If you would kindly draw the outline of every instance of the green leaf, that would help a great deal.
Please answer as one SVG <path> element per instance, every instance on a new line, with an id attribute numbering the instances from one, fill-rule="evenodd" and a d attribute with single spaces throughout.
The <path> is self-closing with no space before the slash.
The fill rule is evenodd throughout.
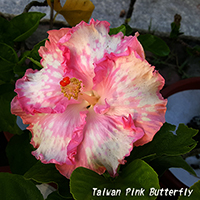
<path id="1" fill-rule="evenodd" d="M 162 56 L 167 56 L 170 52 L 170 50 L 166 43 L 160 38 L 156 36 L 150 34 L 146 34 L 144 35 L 140 35 L 138 38 L 138 39 L 141 43 L 144 48 L 145 51 L 149 51 L 155 54 L 155 55 Z"/>
<path id="2" fill-rule="evenodd" d="M 10 46 L 4 43 L 0 43 L 0 56 L 1 60 L 2 60 L 9 63 L 17 63 L 18 61 L 18 57 L 14 49 Z"/>
<path id="3" fill-rule="evenodd" d="M 190 194 L 187 192 L 185 196 L 184 194 L 178 198 L 178 200 L 185 200 L 185 199 L 189 200 L 187 199 L 191 200 L 195 200 L 199 199 L 200 195 L 200 179 L 199 181 L 194 184 L 194 185 L 189 188 L 190 191 L 192 192 L 190 196 L 187 196 Z M 188 189 L 186 190 L 188 191 Z"/>
<path id="4" fill-rule="evenodd" d="M 43 67 L 40 63 L 40 62 L 30 57 L 26 57 L 29 59 L 36 65 L 40 68 L 44 68 Z"/>
<path id="5" fill-rule="evenodd" d="M 41 58 L 38 52 L 38 51 L 40 48 L 40 47 L 45 45 L 45 43 L 46 39 L 42 41 L 35 45 L 33 49 L 32 49 L 27 57 L 29 59 L 35 64 L 33 65 L 37 65 L 35 66 L 32 67 L 38 69 L 39 69 L 43 68 L 41 64 L 40 63 Z"/>
<path id="6" fill-rule="evenodd" d="M 53 193 L 49 194 L 46 200 L 74 200 L 74 198 L 72 197 L 63 197 L 59 195 L 57 191 L 54 191 L 56 192 L 51 192 Z"/>
<path id="7" fill-rule="evenodd" d="M 13 68 L 15 74 L 19 75 L 18 76 L 18 79 L 22 77 L 23 75 L 24 77 L 25 72 L 29 67 L 25 62 L 31 51 L 25 51 L 20 57 L 20 59 L 16 66 Z"/>
<path id="8" fill-rule="evenodd" d="M 20 34 L 18 29 L 15 28 L 10 22 L 5 19 L 1 17 L 0 18 L 0 42 L 5 43 L 9 45 L 13 46 L 13 41 L 16 37 L 16 36 Z"/>
<path id="9" fill-rule="evenodd" d="M 38 51 L 42 45 L 43 46 L 44 46 L 47 39 L 45 39 L 43 40 L 34 46 L 29 55 L 27 55 L 35 60 L 40 61 L 41 59 L 40 55 L 39 55 Z"/>
<path id="10" fill-rule="evenodd" d="M 195 45 L 192 49 L 192 50 L 200 52 L 200 46 L 199 45 Z"/>
<path id="11" fill-rule="evenodd" d="M 30 143 L 29 133 L 28 131 L 24 131 L 25 133 L 19 136 L 20 135 L 16 135 L 12 137 L 7 146 L 6 151 L 12 173 L 18 174 L 22 175 L 26 173 L 37 161 L 33 155 L 30 153 L 34 150 L 33 146 Z"/>
<path id="12" fill-rule="evenodd" d="M 153 199 L 157 198 L 153 196 L 149 196 L 149 189 L 153 187 L 154 188 L 159 188 L 159 181 L 156 173 L 148 164 L 141 160 L 134 160 L 130 165 L 126 166 L 119 176 L 115 179 L 111 181 L 86 168 L 80 167 L 74 170 L 70 178 L 70 190 L 76 200 L 103 199 L 123 199 L 121 200 L 128 199 L 141 199 L 145 200 L 149 199 Z M 137 189 L 139 191 L 133 191 L 133 188 Z M 110 196 L 106 195 L 106 194 L 110 193 Z"/>
<path id="13" fill-rule="evenodd" d="M 110 28 L 109 35 L 114 35 L 120 32 L 122 32 L 125 36 L 126 32 L 126 28 L 125 25 L 122 25 L 116 28 Z"/>
<path id="14" fill-rule="evenodd" d="M 43 68 L 41 64 L 40 63 L 41 57 L 39 55 L 38 51 L 40 47 L 45 45 L 45 43 L 46 39 L 42 41 L 35 45 L 33 49 L 30 51 L 28 51 L 24 52 L 24 53 L 20 58 L 20 60 L 14 68 L 14 70 L 15 74 L 16 74 L 20 77 L 22 77 L 25 73 L 26 70 L 31 67 L 31 68 L 40 70 L 39 69 Z M 28 65 L 24 65 L 24 63 L 27 58 L 32 61 L 31 66 Z"/>
<path id="15" fill-rule="evenodd" d="M 20 175 L 5 173 L 0 173 L 0 189 L 1 199 L 4 200 L 44 200 L 42 195 L 35 185 L 30 181 L 26 180 L 21 176 Z"/>
<path id="16" fill-rule="evenodd" d="M 4 84 L 0 85 L 0 97 L 1 95 L 5 95 L 4 98 L 5 100 L 9 101 L 13 100 L 12 99 L 16 94 L 14 91 L 14 85 L 12 84 Z"/>
<path id="17" fill-rule="evenodd" d="M 15 134 L 21 134 L 22 132 L 21 130 L 16 123 L 16 116 L 11 114 L 10 109 L 10 103 L 13 98 L 16 94 L 14 91 L 14 85 L 10 84 L 4 84 L 0 85 L 0 103 L 1 107 L 0 112 L 0 131 L 4 131 L 9 132 Z"/>
<path id="18" fill-rule="evenodd" d="M 29 12 L 27 13 L 23 13 L 15 17 L 10 21 L 12 24 L 14 26 L 19 30 L 20 34 L 16 37 L 14 41 L 16 42 L 20 42 L 25 40 L 34 33 L 37 28 L 39 24 L 41 18 L 43 18 L 46 14 L 38 12 Z"/>
<path id="19" fill-rule="evenodd" d="M 14 49 L 10 46 L 4 43 L 0 43 L 0 72 L 1 70 L 0 76 L 0 80 L 7 81 L 7 82 L 14 78 L 13 68 L 16 64 L 18 61 L 18 57 Z"/>
<path id="20" fill-rule="evenodd" d="M 71 195 L 69 189 L 69 180 L 60 174 L 57 169 L 56 169 L 54 164 L 44 164 L 39 161 L 23 175 L 27 179 L 31 179 L 39 183 L 49 183 L 53 182 L 57 184 L 58 185 L 58 189 L 60 194 L 65 197 L 71 197 Z"/>
<path id="21" fill-rule="evenodd" d="M 126 27 L 126 31 L 125 35 L 128 36 L 132 35 L 133 31 L 133 29 L 127 24 L 122 24 Z"/>
<path id="22" fill-rule="evenodd" d="M 178 25 L 177 23 L 173 22 L 172 21 L 171 26 L 170 38 L 175 39 L 177 39 L 179 35 L 182 35 L 183 33 L 184 32 L 180 32 L 180 24 Z"/>
<path id="23" fill-rule="evenodd" d="M 22 55 L 21 55 L 19 59 L 20 59 L 18 63 L 18 65 L 23 65 L 27 58 L 30 54 L 31 51 L 25 51 L 25 53 L 24 51 Z"/>
<path id="24" fill-rule="evenodd" d="M 7 82 L 0 80 L 0 85 L 5 84 Z"/>
<path id="25" fill-rule="evenodd" d="M 18 75 L 18 79 L 24 76 L 25 72 L 29 67 L 25 65 L 23 65 L 17 64 L 16 66 L 15 64 L 13 71 L 14 69 L 14 73 Z"/>
<path id="26" fill-rule="evenodd" d="M 157 158 L 149 162 L 148 164 L 153 167 L 153 168 L 158 174 L 160 176 L 168 169 L 172 167 L 181 168 L 185 169 L 187 171 L 192 174 L 196 176 L 196 173 L 194 171 L 181 156 L 164 156 Z"/>
<path id="27" fill-rule="evenodd" d="M 127 24 L 122 24 L 122 25 L 116 28 L 110 28 L 109 35 L 114 35 L 120 32 L 121 32 L 126 36 L 128 36 L 132 34 L 133 33 L 133 29 Z"/>
<path id="28" fill-rule="evenodd" d="M 173 156 L 178 156 L 186 153 L 190 151 L 195 147 L 197 143 L 192 137 L 194 137 L 198 132 L 197 130 L 190 128 L 183 124 L 180 124 L 176 132 L 176 136 L 173 132 L 175 130 L 176 126 L 167 123 L 166 122 L 156 134 L 151 142 L 142 146 L 138 147 L 134 147 L 132 153 L 131 151 L 131 155 L 126 159 L 129 161 L 140 158 L 144 158 L 147 156 L 151 155 L 160 156 L 164 155 Z M 152 157 L 153 159 L 156 157 Z"/>

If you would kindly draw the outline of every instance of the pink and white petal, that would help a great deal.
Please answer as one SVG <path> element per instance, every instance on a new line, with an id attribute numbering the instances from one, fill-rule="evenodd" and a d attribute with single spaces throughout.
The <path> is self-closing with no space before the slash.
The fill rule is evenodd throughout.
<path id="1" fill-rule="evenodd" d="M 70 28 L 63 28 L 59 30 L 52 30 L 48 31 L 49 36 L 48 37 L 49 41 L 47 40 L 46 39 L 45 46 L 45 47 L 41 46 L 38 52 L 42 58 L 40 62 L 43 67 L 51 66 L 55 70 L 59 68 L 62 68 L 62 63 L 64 62 L 63 53 L 58 47 L 58 42 L 63 36 L 69 32 Z"/>
<path id="2" fill-rule="evenodd" d="M 66 165 L 68 164 L 60 165 L 56 165 L 56 167 L 60 172 L 69 179 L 71 174 L 74 169 L 81 166 L 92 170 L 100 174 L 104 173 L 107 169 L 111 176 L 116 176 L 118 166 L 125 163 L 124 158 L 129 155 L 132 150 L 134 142 L 141 138 L 144 134 L 143 130 L 138 131 L 134 130 L 133 121 L 131 122 L 131 126 L 125 126 L 123 121 L 101 114 L 97 114 L 92 110 L 89 111 L 86 121 L 87 124 L 84 129 L 84 138 L 82 142 L 79 146 L 77 150 L 77 154 L 75 157 L 76 162 L 75 165 Z"/>
<path id="3" fill-rule="evenodd" d="M 104 113 L 108 112 L 109 108 L 110 110 L 110 106 L 107 102 L 105 98 L 105 104 L 96 104 L 94 107 L 94 111 L 99 114 L 106 114 Z"/>
<path id="4" fill-rule="evenodd" d="M 88 111 L 83 111 L 83 103 L 78 105 L 69 105 L 64 113 L 57 113 L 49 115 L 50 114 L 35 114 L 32 120 L 32 124 L 27 128 L 31 131 L 33 136 L 31 142 L 31 144 L 37 149 L 31 153 L 43 163 L 52 163 L 61 164 L 66 163 L 72 166 L 75 162 L 75 158 L 74 158 L 77 153 L 77 149 L 78 145 L 82 142 L 83 136 L 83 129 L 85 125 L 85 121 L 86 115 Z"/>
<path id="5" fill-rule="evenodd" d="M 58 43 L 59 40 L 71 30 L 71 28 L 62 28 L 58 30 L 50 30 L 46 32 L 49 34 L 48 39 L 49 39 L 51 43 Z"/>
<path id="6" fill-rule="evenodd" d="M 143 109 L 139 108 L 138 108 L 137 112 L 139 113 L 136 120 L 135 125 L 138 127 L 142 127 L 145 131 L 144 137 L 140 139 L 134 143 L 134 146 L 141 146 L 151 141 L 156 133 L 159 131 L 165 121 L 165 117 L 166 107 L 163 106 L 166 105 L 166 101 L 163 103 L 158 103 L 154 105 L 145 105 Z"/>
<path id="7" fill-rule="evenodd" d="M 86 88 L 92 85 L 92 79 L 94 76 L 94 68 L 93 63 L 97 61 L 102 58 L 106 52 L 110 53 L 115 51 L 123 36 L 122 32 L 113 36 L 108 35 L 109 29 L 109 23 L 105 21 L 96 21 L 96 22 L 92 19 L 89 24 L 82 22 L 75 27 L 74 27 L 64 36 L 60 40 L 60 49 L 64 50 L 67 47 L 70 51 L 70 61 L 67 67 L 73 71 L 75 77 L 82 79 L 85 84 Z M 68 55 L 67 53 L 67 57 L 69 57 Z"/>
<path id="8" fill-rule="evenodd" d="M 144 50 L 142 46 L 138 40 L 137 37 L 138 32 L 137 34 L 136 32 L 135 36 L 125 36 L 122 40 L 118 45 L 117 48 L 114 53 L 117 53 L 118 54 L 126 51 L 128 48 L 129 47 L 136 52 L 137 52 L 138 57 L 142 59 L 143 60 L 145 60 L 145 55 Z"/>
<path id="9" fill-rule="evenodd" d="M 101 104 L 105 105 L 105 98 L 110 107 L 106 114 L 119 116 L 125 115 L 126 116 L 130 114 L 133 115 L 136 127 L 141 127 L 145 132 L 145 137 L 141 140 L 135 145 L 142 145 L 152 140 L 152 139 L 155 134 L 160 128 L 165 121 L 165 117 L 166 107 L 167 100 L 164 100 L 159 92 L 162 88 L 164 84 L 164 80 L 160 74 L 151 66 L 145 60 L 143 61 L 137 57 L 138 54 L 130 48 L 128 48 L 126 56 L 123 52 L 123 56 L 114 54 L 107 55 L 100 61 L 95 65 L 95 69 L 94 86 L 93 88 L 101 97 L 98 102 L 97 105 Z"/>
<path id="10" fill-rule="evenodd" d="M 45 163 L 59 163 L 57 164 L 67 163 L 71 165 L 74 164 L 75 160 L 74 156 L 76 155 L 77 151 L 77 147 L 81 142 L 83 138 L 83 129 L 85 125 L 85 121 L 86 115 L 88 111 L 84 111 L 86 104 L 82 103 L 77 105 L 69 105 L 64 113 L 54 114 L 50 114 L 52 115 L 47 114 L 37 113 L 33 115 L 25 113 L 22 109 L 16 96 L 11 103 L 11 113 L 21 117 L 24 124 L 30 124 L 28 128 L 31 131 L 33 136 L 31 142 L 35 148 L 39 148 L 32 154 L 38 159 Z"/>
<path id="11" fill-rule="evenodd" d="M 22 78 L 18 80 L 17 79 L 15 92 L 18 93 L 17 98 L 23 110 L 27 113 L 33 114 L 37 112 L 44 113 L 49 113 L 64 112 L 65 109 L 68 104 L 74 103 L 78 103 L 77 101 L 73 99 L 69 100 L 65 97 L 61 91 L 60 83 L 59 83 L 63 78 L 63 72 L 64 71 L 60 70 L 55 71 L 49 68 L 44 68 L 39 71 L 30 69 L 27 70 L 23 78 Z"/>
<path id="12" fill-rule="evenodd" d="M 16 96 L 12 99 L 11 104 L 11 113 L 13 114 L 21 117 L 24 124 L 31 124 L 33 115 L 27 114 L 23 111 L 18 100 L 17 96 Z"/>

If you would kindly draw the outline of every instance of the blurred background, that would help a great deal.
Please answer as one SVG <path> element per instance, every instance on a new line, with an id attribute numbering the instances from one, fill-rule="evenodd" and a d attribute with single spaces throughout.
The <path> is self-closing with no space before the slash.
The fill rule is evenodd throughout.
<path id="1" fill-rule="evenodd" d="M 154 32 L 168 33 L 172 30 L 170 25 L 174 18 L 174 15 L 177 14 L 181 15 L 182 19 L 181 24 L 181 30 L 185 36 L 191 36 L 196 37 L 200 40 L 200 28 L 199 24 L 200 20 L 200 0 L 136 0 L 134 6 L 134 10 L 129 25 L 133 28 L 146 30 L 150 30 Z M 108 21 L 111 25 L 111 27 L 115 27 L 119 26 L 124 22 L 126 14 L 129 8 L 130 0 L 91 0 L 95 7 L 95 8 L 92 14 L 92 18 L 100 20 L 104 20 Z M 26 5 L 32 1 L 30 0 L 0 0 L 0 12 L 5 13 L 13 14 L 17 15 L 22 13 Z M 45 18 L 50 19 L 50 7 L 32 7 L 30 11 L 37 11 L 47 13 Z M 61 20 L 65 21 L 61 15 L 58 15 L 56 20 Z M 60 0 L 62 6 L 63 4 L 64 6 L 65 0 Z M 39 2 L 43 2 L 42 0 L 38 0 Z"/>

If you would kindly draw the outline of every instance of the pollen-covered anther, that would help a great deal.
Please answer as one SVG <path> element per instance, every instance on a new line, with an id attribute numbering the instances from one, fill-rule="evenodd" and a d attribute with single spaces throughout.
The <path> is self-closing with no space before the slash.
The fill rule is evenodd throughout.
<path id="1" fill-rule="evenodd" d="M 67 77 L 63 78 L 60 82 L 60 85 L 64 87 L 65 86 L 69 84 L 70 82 L 70 81 L 69 77 Z"/>
<path id="2" fill-rule="evenodd" d="M 61 91 L 64 95 L 66 97 L 70 100 L 72 97 L 76 100 L 78 99 L 79 91 L 80 93 L 81 85 L 82 81 L 77 80 L 79 79 L 74 78 L 64 77 L 66 78 L 62 78 L 64 79 L 60 81 L 61 89 Z"/>

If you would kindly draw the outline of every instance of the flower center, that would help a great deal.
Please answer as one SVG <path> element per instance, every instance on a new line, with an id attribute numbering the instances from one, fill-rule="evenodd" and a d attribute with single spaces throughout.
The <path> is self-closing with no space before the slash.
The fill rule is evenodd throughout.
<path id="1" fill-rule="evenodd" d="M 100 97 L 99 96 L 98 94 L 94 94 L 94 91 L 92 91 L 90 92 L 80 93 L 80 97 L 89 103 L 89 106 L 92 105 L 94 106 L 98 101 Z"/>
<path id="2" fill-rule="evenodd" d="M 98 101 L 100 97 L 95 91 L 83 92 L 80 91 L 81 87 L 81 85 L 82 81 L 77 80 L 79 79 L 73 78 L 65 77 L 60 81 L 61 91 L 64 95 L 66 97 L 67 97 L 69 101 L 72 97 L 76 100 L 80 97 L 81 98 L 86 101 L 90 105 L 86 106 L 89 108 L 91 105 L 95 105 Z"/>
<path id="3" fill-rule="evenodd" d="M 69 77 L 67 77 L 63 78 L 60 82 L 61 87 L 61 91 L 64 95 L 66 97 L 70 100 L 72 96 L 76 101 L 78 99 L 78 95 L 80 91 L 81 87 L 81 85 L 82 81 L 77 80 L 79 79 L 73 78 L 69 79 Z"/>

